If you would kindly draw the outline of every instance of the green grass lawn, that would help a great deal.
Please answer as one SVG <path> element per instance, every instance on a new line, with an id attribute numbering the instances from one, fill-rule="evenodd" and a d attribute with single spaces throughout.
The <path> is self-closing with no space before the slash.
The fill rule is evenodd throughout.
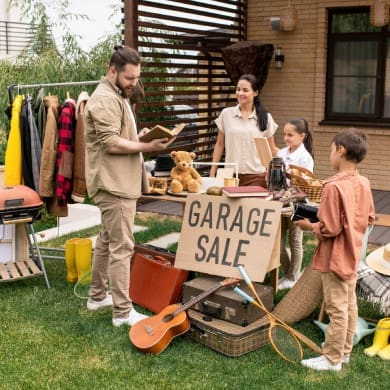
<path id="1" fill-rule="evenodd" d="M 0 354 L 0 389 L 223 389 L 341 389 L 386 389 L 389 383 L 390 363 L 375 357 L 371 358 L 364 356 L 363 349 L 372 344 L 372 335 L 366 338 L 354 348 L 350 364 L 345 366 L 340 373 L 311 371 L 298 364 L 288 363 L 279 358 L 270 345 L 264 347 L 240 357 L 227 357 L 193 341 L 185 335 L 175 338 L 165 351 L 158 356 L 146 355 L 137 351 L 129 340 L 127 327 L 112 328 L 110 310 L 92 313 L 88 312 L 85 307 L 86 301 L 74 295 L 74 286 L 66 282 L 64 260 L 46 260 L 45 263 L 52 289 L 47 289 L 42 277 L 17 282 L 0 284 L 1 333 Z M 180 223 L 169 219 L 152 218 L 137 222 L 150 226 L 149 232 L 137 233 L 137 242 L 145 242 L 164 231 L 164 226 L 171 231 L 180 231 Z M 318 316 L 318 309 L 312 317 L 293 326 L 319 344 L 323 341 L 323 334 L 311 321 Z M 377 319 L 381 318 L 379 311 L 371 305 L 360 303 L 360 315 Z M 309 261 L 315 244 L 306 235 L 305 242 L 305 264 Z M 68 237 L 45 245 L 61 246 Z M 305 358 L 315 355 L 305 347 Z M 282 299 L 284 292 L 276 294 L 275 301 Z"/>

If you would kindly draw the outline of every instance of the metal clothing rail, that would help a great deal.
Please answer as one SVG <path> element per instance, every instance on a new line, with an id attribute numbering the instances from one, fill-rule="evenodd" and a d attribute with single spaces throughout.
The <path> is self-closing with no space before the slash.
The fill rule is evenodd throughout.
<path id="1" fill-rule="evenodd" d="M 87 81 L 83 81 L 67 82 L 47 83 L 25 84 L 12 84 L 8 86 L 8 90 L 9 100 L 10 104 L 12 104 L 14 96 L 14 89 L 17 89 L 19 91 L 22 89 L 36 88 L 51 87 L 61 87 L 85 85 L 92 85 L 97 84 L 101 81 L 99 80 L 91 80 Z"/>

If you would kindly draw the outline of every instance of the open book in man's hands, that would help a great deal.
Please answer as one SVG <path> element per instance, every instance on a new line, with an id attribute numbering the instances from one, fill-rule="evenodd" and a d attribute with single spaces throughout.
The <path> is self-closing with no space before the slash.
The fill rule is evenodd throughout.
<path id="1" fill-rule="evenodd" d="M 166 138 L 171 139 L 175 137 L 182 131 L 186 124 L 182 123 L 173 128 L 172 130 L 160 125 L 156 125 L 147 133 L 138 139 L 142 142 L 149 142 L 155 139 L 157 139 Z"/>

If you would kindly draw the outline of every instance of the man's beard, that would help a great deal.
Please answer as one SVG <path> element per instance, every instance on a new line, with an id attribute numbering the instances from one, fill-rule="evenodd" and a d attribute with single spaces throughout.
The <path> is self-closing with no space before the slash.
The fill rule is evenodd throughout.
<path id="1" fill-rule="evenodd" d="M 126 98 L 129 98 L 132 94 L 134 88 L 129 89 L 127 90 L 119 83 L 118 79 L 118 75 L 116 75 L 115 85 L 118 87 L 121 92 L 122 96 Z"/>

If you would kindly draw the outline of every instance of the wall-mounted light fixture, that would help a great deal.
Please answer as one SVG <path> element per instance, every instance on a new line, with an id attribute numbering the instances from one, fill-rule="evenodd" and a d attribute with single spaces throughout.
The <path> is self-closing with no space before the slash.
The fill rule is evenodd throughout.
<path id="1" fill-rule="evenodd" d="M 280 69 L 283 67 L 284 59 L 285 58 L 283 52 L 282 53 L 282 48 L 278 47 L 276 47 L 275 52 L 275 63 L 274 67 L 278 69 Z"/>
<path id="2" fill-rule="evenodd" d="M 280 23 L 280 17 L 271 17 L 270 20 L 271 29 L 275 31 L 280 31 L 281 28 Z"/>

